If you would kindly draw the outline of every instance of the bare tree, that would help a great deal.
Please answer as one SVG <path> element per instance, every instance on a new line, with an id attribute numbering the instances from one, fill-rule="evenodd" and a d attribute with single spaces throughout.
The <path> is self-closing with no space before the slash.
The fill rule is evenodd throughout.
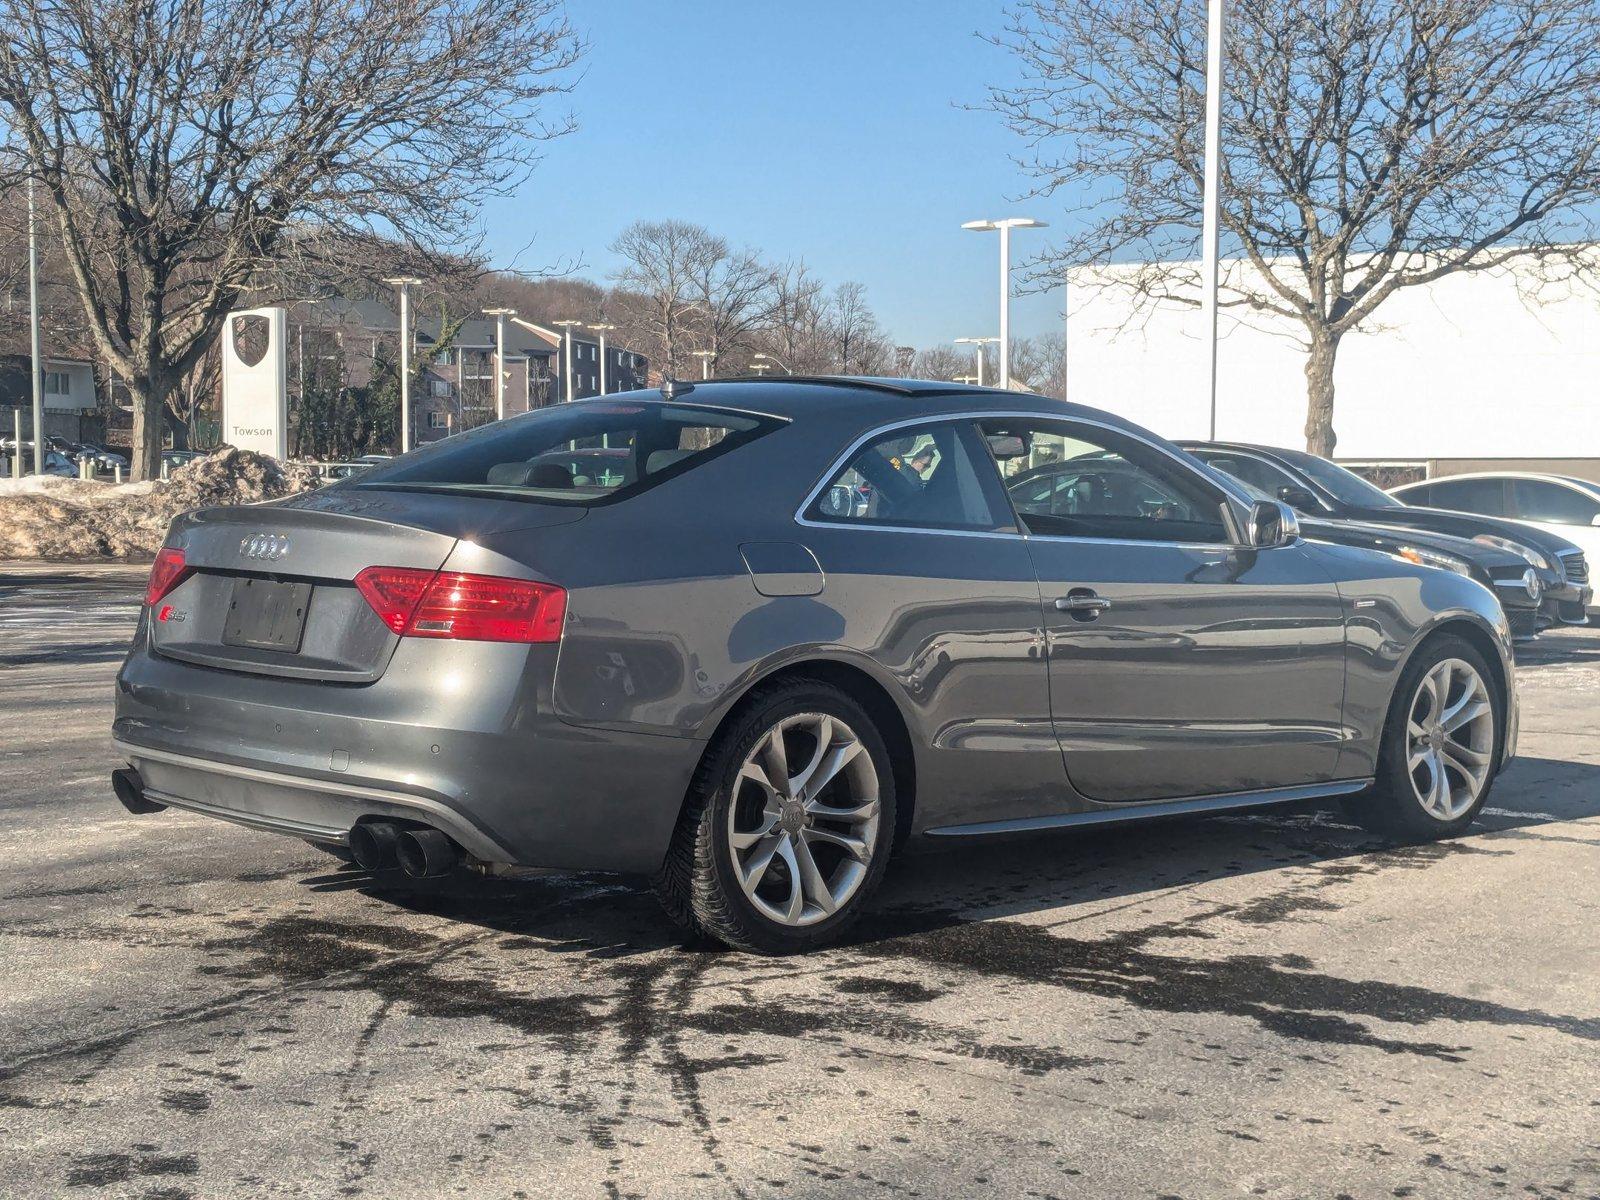
<path id="1" fill-rule="evenodd" d="M 1600 4 L 1587 0 L 1230 0 L 1222 162 L 1224 253 L 1243 257 L 1243 267 L 1230 273 L 1225 302 L 1297 322 L 1307 351 L 1307 446 L 1320 455 L 1333 451 L 1334 368 L 1341 337 L 1368 321 L 1397 289 L 1430 283 L 1453 272 L 1488 270 L 1521 256 L 1548 263 L 1569 262 L 1595 227 L 1593 203 L 1600 197 Z M 1202 214 L 1205 0 L 1025 0 L 1009 13 L 1008 32 L 996 40 L 1013 51 L 1024 72 L 1020 85 L 991 89 L 991 103 L 1027 141 L 1037 194 L 1071 196 L 1073 231 L 1035 266 L 1035 279 L 1058 279 L 1065 268 L 1137 259 L 1143 268 L 1106 274 L 1112 286 L 1131 288 L 1143 305 L 1198 302 L 1196 258 Z"/>
<path id="2" fill-rule="evenodd" d="M 828 321 L 833 343 L 833 357 L 839 372 L 845 374 L 871 374 L 883 369 L 891 355 L 891 349 L 866 299 L 865 286 L 858 282 L 846 282 L 836 287 L 831 298 Z"/>
<path id="3" fill-rule="evenodd" d="M 614 276 L 621 289 L 633 294 L 634 303 L 626 305 L 630 323 L 650 348 L 650 357 L 665 378 L 677 378 L 682 372 L 697 294 L 697 281 L 706 259 L 715 253 L 720 241 L 702 226 L 677 220 L 636 222 L 623 231 L 610 247 L 625 263 Z"/>
<path id="4" fill-rule="evenodd" d="M 240 4 L 220 0 L 0 0 L 0 114 L 10 170 L 32 174 L 55 222 L 96 348 L 126 384 L 134 403 L 134 473 L 147 479 L 158 462 L 164 401 L 214 343 L 230 311 L 295 228 L 311 228 L 320 236 L 381 232 L 413 246 L 458 245 L 483 199 L 509 187 L 532 165 L 540 142 L 569 128 L 540 122 L 543 101 L 561 89 L 581 50 L 557 0 L 293 0 Z"/>
<path id="5" fill-rule="evenodd" d="M 755 333 L 768 321 L 775 301 L 775 272 L 752 250 L 731 251 L 721 239 L 710 239 L 693 269 L 694 299 L 697 307 L 696 324 L 702 348 L 710 352 L 713 374 L 726 354 L 742 355 L 751 351 Z"/>

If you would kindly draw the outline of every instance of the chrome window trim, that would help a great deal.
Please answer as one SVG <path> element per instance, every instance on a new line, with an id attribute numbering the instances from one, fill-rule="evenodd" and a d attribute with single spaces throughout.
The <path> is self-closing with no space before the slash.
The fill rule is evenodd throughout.
<path id="1" fill-rule="evenodd" d="M 978 410 L 949 413 L 928 414 L 887 423 L 869 430 L 856 438 L 831 462 L 795 512 L 795 523 L 804 527 L 830 529 L 863 529 L 884 532 L 930 534 L 943 536 L 998 537 L 1101 544 L 1181 547 L 1213 550 L 1250 548 L 1244 540 L 1236 504 L 1243 504 L 1243 499 L 1206 471 L 1197 471 L 1181 449 L 1177 454 L 1137 432 L 1091 418 L 1018 410 Z M 1019 529 L 982 531 L 814 520 L 804 516 L 839 472 L 873 441 L 902 428 L 962 421 L 975 422 L 987 419 L 1018 419 L 1063 422 L 1101 429 L 1133 440 L 1164 456 L 1185 472 L 1193 474 L 1223 494 L 1226 522 L 1236 540 L 1224 543 L 1208 543 L 1146 539 L 1119 539 L 1032 534 Z"/>

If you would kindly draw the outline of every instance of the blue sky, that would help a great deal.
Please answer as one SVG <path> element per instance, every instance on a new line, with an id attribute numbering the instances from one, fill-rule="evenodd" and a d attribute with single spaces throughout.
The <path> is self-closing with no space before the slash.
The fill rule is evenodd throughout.
<path id="1" fill-rule="evenodd" d="M 580 131 L 549 145 L 544 163 L 514 197 L 496 201 L 484 212 L 492 252 L 502 265 L 534 238 L 516 265 L 530 268 L 580 258 L 584 274 L 602 280 L 616 265 L 605 247 L 632 220 L 678 218 L 699 222 L 774 259 L 802 258 L 827 282 L 861 281 L 887 330 L 901 343 L 928 346 L 960 336 L 997 333 L 997 236 L 960 230 L 963 220 L 1017 214 L 1052 221 L 1054 202 L 1019 199 L 1029 182 L 1010 159 L 1022 146 L 993 113 L 963 110 L 983 100 L 985 85 L 1013 78 L 1010 57 L 975 35 L 1001 23 L 999 0 L 803 0 L 799 3 L 716 0 L 572 0 L 568 15 L 591 46 L 570 104 Z M 1061 293 L 1014 300 L 1013 333 L 1023 337 L 1060 329 Z M 1016 259 L 1050 235 L 1040 231 L 1015 234 Z"/>

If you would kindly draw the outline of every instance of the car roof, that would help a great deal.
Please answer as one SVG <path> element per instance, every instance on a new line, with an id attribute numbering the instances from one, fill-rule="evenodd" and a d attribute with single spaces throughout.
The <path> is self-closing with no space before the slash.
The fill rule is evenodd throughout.
<path id="1" fill-rule="evenodd" d="M 1405 489 L 1454 480 L 1477 479 L 1521 479 L 1543 481 L 1574 486 L 1600 494 L 1600 483 L 1577 477 L 1535 472 L 1500 471 L 1496 472 L 1477 472 L 1437 476 L 1397 486 L 1390 490 L 1398 492 Z"/>
<path id="2" fill-rule="evenodd" d="M 676 383 L 669 399 L 676 403 L 728 407 L 792 420 L 815 414 L 843 417 L 858 415 L 868 422 L 886 424 L 921 416 L 933 418 L 947 412 L 1019 412 L 1059 418 L 1078 418 L 1130 429 L 1148 438 L 1149 432 L 1112 413 L 1047 396 L 932 380 L 842 376 L 752 376 Z M 665 397 L 664 391 L 642 390 L 588 398 L 576 403 L 613 402 L 625 397 L 635 400 Z"/>

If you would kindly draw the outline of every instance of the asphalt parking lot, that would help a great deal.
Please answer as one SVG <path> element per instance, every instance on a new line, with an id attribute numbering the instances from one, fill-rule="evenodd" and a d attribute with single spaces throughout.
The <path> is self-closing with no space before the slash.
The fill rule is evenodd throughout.
<path id="1" fill-rule="evenodd" d="M 1600 1180 L 1600 631 L 1548 636 L 1524 656 L 1522 757 L 1502 778 L 1473 836 L 1424 848 L 1387 846 L 1325 812 L 1308 811 L 1044 839 L 899 862 L 850 946 L 781 962 L 676 947 L 650 895 L 632 880 L 564 876 L 420 886 L 348 869 L 302 844 L 183 814 L 127 817 L 109 791 L 111 681 L 135 615 L 142 569 L 0 566 L 0 1194 L 8 1196 L 670 1196 L 1597 1196 Z"/>

